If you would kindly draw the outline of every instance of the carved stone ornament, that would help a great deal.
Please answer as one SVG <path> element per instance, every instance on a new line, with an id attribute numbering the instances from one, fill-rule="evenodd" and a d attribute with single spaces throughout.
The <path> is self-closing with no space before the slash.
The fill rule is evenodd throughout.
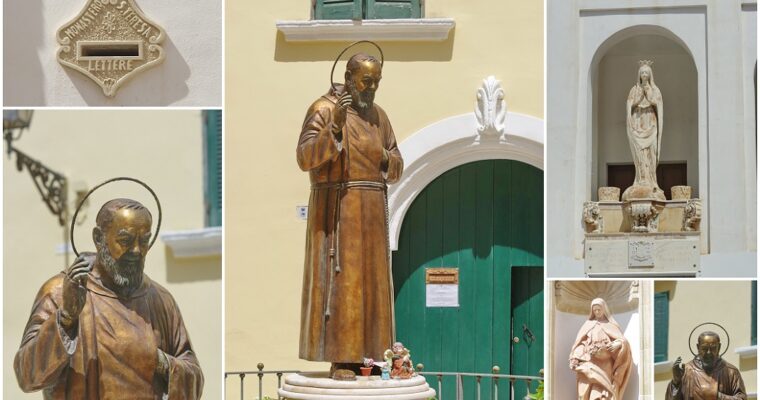
<path id="1" fill-rule="evenodd" d="M 133 0 L 89 0 L 81 12 L 72 20 L 61 27 L 57 33 L 57 40 L 61 46 L 57 54 L 58 61 L 64 66 L 71 68 L 82 73 L 100 85 L 106 96 L 113 97 L 120 86 L 138 73 L 162 62 L 165 55 L 160 45 L 164 39 L 165 34 L 163 29 L 148 19 Z"/>
<path id="2" fill-rule="evenodd" d="M 483 82 L 482 86 L 477 91 L 475 113 L 477 120 L 477 127 L 479 134 L 490 136 L 499 136 L 504 135 L 507 110 L 504 91 L 499 80 L 492 76 L 488 76 Z"/>
<path id="3" fill-rule="evenodd" d="M 626 211 L 630 214 L 632 225 L 632 232 L 643 233 L 655 233 L 658 231 L 659 217 L 660 213 L 664 207 L 663 203 L 646 200 L 634 200 L 626 203 Z"/>
<path id="4" fill-rule="evenodd" d="M 603 222 L 603 218 L 600 212 L 599 207 L 597 202 L 585 202 L 583 210 L 583 220 L 584 228 L 587 233 L 602 233 L 604 228 Z"/>
<path id="5" fill-rule="evenodd" d="M 700 231 L 701 213 L 701 201 L 698 199 L 689 199 L 684 210 L 683 223 L 683 231 Z"/>

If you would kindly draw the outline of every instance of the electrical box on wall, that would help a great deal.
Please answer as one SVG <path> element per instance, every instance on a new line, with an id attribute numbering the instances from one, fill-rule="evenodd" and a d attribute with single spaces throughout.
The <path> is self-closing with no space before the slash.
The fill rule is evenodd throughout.
<path id="1" fill-rule="evenodd" d="M 140 72 L 162 62 L 164 58 L 164 52 L 160 44 L 164 41 L 165 34 L 162 28 L 149 20 L 133 0 L 88 0 L 82 11 L 71 21 L 60 28 L 57 33 L 57 39 L 60 45 L 57 55 L 59 63 L 82 73 L 97 83 L 107 97 L 113 97 L 120 86 Z"/>

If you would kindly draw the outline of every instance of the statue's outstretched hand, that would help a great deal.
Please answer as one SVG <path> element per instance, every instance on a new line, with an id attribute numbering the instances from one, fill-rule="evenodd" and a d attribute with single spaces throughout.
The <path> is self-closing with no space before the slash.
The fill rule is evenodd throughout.
<path id="1" fill-rule="evenodd" d="M 332 132 L 335 136 L 339 138 L 342 132 L 342 129 L 345 124 L 346 118 L 346 114 L 348 106 L 352 103 L 352 98 L 349 92 L 342 94 L 338 99 L 334 107 L 333 112 L 333 123 Z"/>
<path id="2" fill-rule="evenodd" d="M 87 252 L 83 252 L 65 271 L 65 276 L 63 282 L 62 293 L 63 301 L 60 320 L 63 327 L 67 330 L 75 326 L 86 300 L 86 289 L 87 275 L 92 269 L 95 259 L 95 253 Z"/>
<path id="3" fill-rule="evenodd" d="M 684 374 L 684 366 L 682 363 L 682 358 L 678 357 L 675 361 L 672 368 L 673 382 L 676 387 L 680 387 L 681 382 Z"/>

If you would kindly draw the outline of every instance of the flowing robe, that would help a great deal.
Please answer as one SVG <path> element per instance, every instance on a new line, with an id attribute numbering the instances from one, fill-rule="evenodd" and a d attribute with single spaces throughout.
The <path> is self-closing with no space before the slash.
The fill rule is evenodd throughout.
<path id="1" fill-rule="evenodd" d="M 737 368 L 721 359 L 719 359 L 716 364 L 711 373 L 709 374 L 701 367 L 701 363 L 696 360 L 692 360 L 685 364 L 684 373 L 680 387 L 676 388 L 672 381 L 668 385 L 666 393 L 666 400 L 746 400 L 747 397 L 743 380 Z M 717 382 L 717 387 L 718 395 L 713 391 Z"/>
<path id="2" fill-rule="evenodd" d="M 656 174 L 656 169 L 659 162 L 660 148 L 662 136 L 662 120 L 663 106 L 661 93 L 655 85 L 643 85 L 639 83 L 630 90 L 627 101 L 627 134 L 635 166 L 635 180 L 633 186 L 651 188 L 651 198 L 665 199 L 664 192 L 658 186 Z M 624 192 L 624 199 L 628 197 Z"/>
<path id="3" fill-rule="evenodd" d="M 619 327 L 609 322 L 602 322 L 595 320 L 588 320 L 583 325 L 572 347 L 570 358 L 579 360 L 579 365 L 575 369 L 577 380 L 577 398 L 581 400 L 621 400 L 631 372 L 632 360 L 630 346 Z M 616 341 L 622 345 L 616 351 L 607 351 L 604 347 Z"/>
<path id="4" fill-rule="evenodd" d="M 43 390 L 45 399 L 118 399 L 125 398 L 142 400 L 169 399 L 200 399 L 203 385 L 203 375 L 194 353 L 178 307 L 168 291 L 144 275 L 142 285 L 127 299 L 119 299 L 115 293 L 103 286 L 92 274 L 88 275 L 86 301 L 79 318 L 75 333 L 69 336 L 60 324 L 58 311 L 62 306 L 62 286 L 64 274 L 60 273 L 46 282 L 38 293 L 18 351 L 14 361 L 14 367 L 19 386 L 26 392 Z M 170 366 L 168 382 L 155 374 L 157 363 L 157 347 L 166 353 Z"/>
<path id="5" fill-rule="evenodd" d="M 362 116 L 349 107 L 341 140 L 337 141 L 331 131 L 335 95 L 331 92 L 315 101 L 307 112 L 297 147 L 297 160 L 301 169 L 309 172 L 311 186 L 305 255 L 301 315 L 300 358 L 313 361 L 327 361 L 335 363 L 361 363 L 365 357 L 381 360 L 384 350 L 389 348 L 394 340 L 393 293 L 389 255 L 385 185 L 397 181 L 402 173 L 403 163 L 390 123 L 384 111 L 376 104 Z"/>

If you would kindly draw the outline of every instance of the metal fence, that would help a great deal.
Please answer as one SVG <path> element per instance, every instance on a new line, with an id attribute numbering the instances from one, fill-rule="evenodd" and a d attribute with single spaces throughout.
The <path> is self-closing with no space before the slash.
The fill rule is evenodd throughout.
<path id="1" fill-rule="evenodd" d="M 486 384 L 490 385 L 489 400 L 498 400 L 500 388 L 507 390 L 507 397 L 501 399 L 516 400 L 523 400 L 528 398 L 527 388 L 525 394 L 515 392 L 515 383 L 519 381 L 525 382 L 528 389 L 533 382 L 542 382 L 544 377 L 536 376 L 527 376 L 499 374 L 499 366 L 493 367 L 492 373 L 439 372 L 424 372 L 422 364 L 417 364 L 418 373 L 426 377 L 435 377 L 437 384 L 437 400 L 465 400 L 464 378 L 470 378 L 474 379 L 476 398 L 466 400 L 481 400 L 482 385 Z M 263 400 L 263 380 L 266 375 L 274 375 L 277 379 L 277 387 L 282 388 L 282 375 L 292 373 L 303 373 L 298 370 L 274 370 L 270 371 L 264 370 L 264 364 L 259 363 L 256 371 L 233 371 L 225 372 L 225 400 L 226 400 L 226 385 L 228 377 L 237 376 L 240 384 L 240 399 L 245 400 L 245 384 L 247 375 L 255 375 L 258 388 L 258 399 Z M 444 383 L 445 378 L 453 378 L 455 382 L 455 393 L 443 393 Z"/>

